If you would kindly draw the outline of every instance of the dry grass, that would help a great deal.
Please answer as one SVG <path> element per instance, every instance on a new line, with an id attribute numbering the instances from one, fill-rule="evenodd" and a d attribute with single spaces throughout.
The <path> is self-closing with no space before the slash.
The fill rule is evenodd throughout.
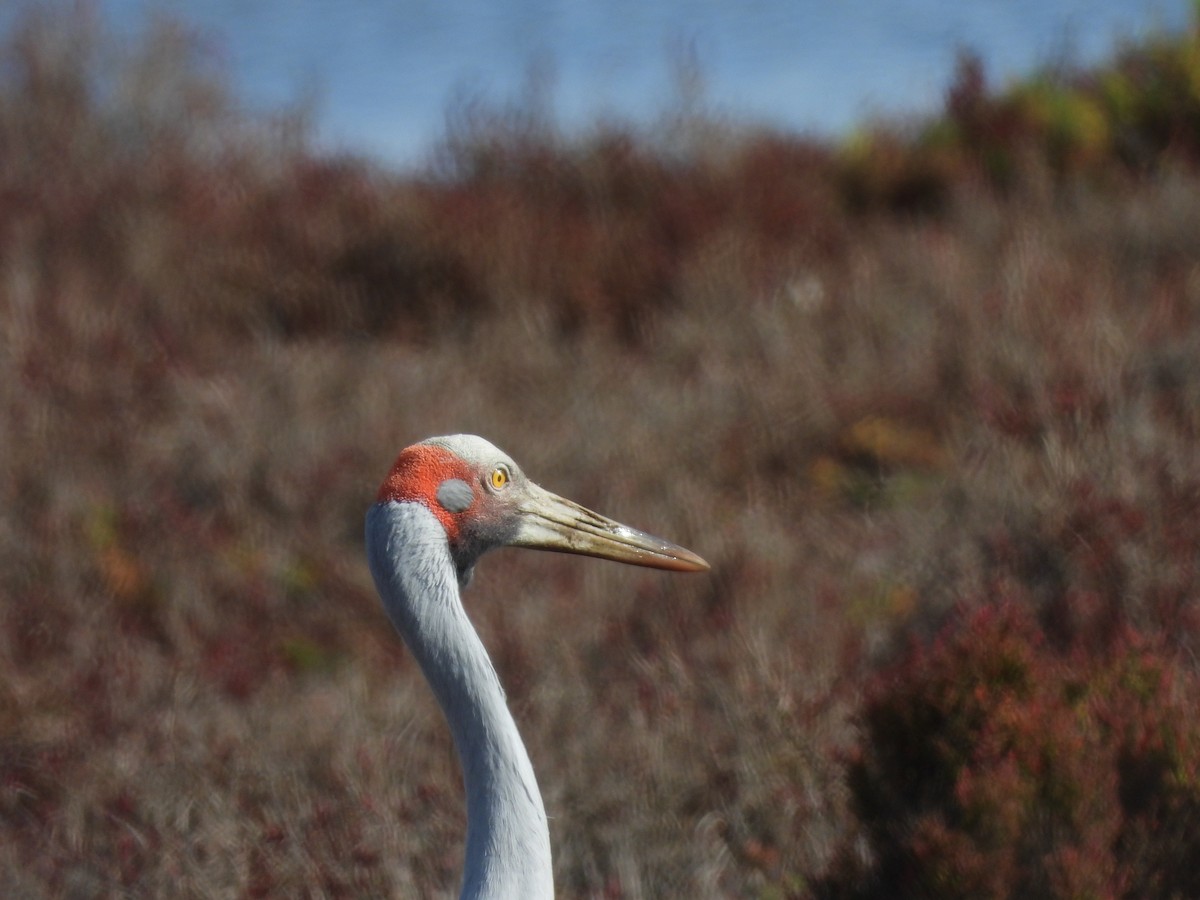
<path id="1" fill-rule="evenodd" d="M 559 891 L 566 897 L 803 897 L 851 827 L 842 770 L 863 678 L 907 636 L 932 632 L 951 608 L 1014 581 L 1052 618 L 1081 590 L 1122 618 L 1194 652 L 1200 457 L 1200 176 L 1183 160 L 1113 180 L 1030 178 L 1027 189 L 999 191 L 963 173 L 924 211 L 873 207 L 844 185 L 837 153 L 780 136 L 747 136 L 710 157 L 671 160 L 626 135 L 583 144 L 483 147 L 449 178 L 395 178 L 351 161 L 314 158 L 289 128 L 241 122 L 181 35 L 161 36 L 132 63 L 115 66 L 93 22 L 35 20 L 6 47 L 0 95 L 0 880 L 5 896 L 447 896 L 457 887 L 463 825 L 458 769 L 441 716 L 375 599 L 361 550 L 362 514 L 398 448 L 425 435 L 468 430 L 492 438 L 548 488 L 694 548 L 714 564 L 711 577 L 675 577 L 575 559 L 503 551 L 481 564 L 466 602 L 503 678 L 548 801 Z"/>

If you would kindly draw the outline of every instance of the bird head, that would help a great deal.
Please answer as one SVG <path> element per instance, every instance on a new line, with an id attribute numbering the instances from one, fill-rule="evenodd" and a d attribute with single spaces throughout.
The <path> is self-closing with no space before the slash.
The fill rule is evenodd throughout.
<path id="1" fill-rule="evenodd" d="M 428 439 L 402 450 L 379 491 L 377 501 L 417 502 L 425 506 L 443 527 L 461 582 L 465 583 L 477 558 L 491 548 L 506 545 L 588 555 L 632 564 L 681 571 L 704 571 L 710 567 L 701 557 L 682 547 L 609 519 L 548 491 L 529 480 L 509 456 L 484 439 L 473 435 L 455 435 Z"/>

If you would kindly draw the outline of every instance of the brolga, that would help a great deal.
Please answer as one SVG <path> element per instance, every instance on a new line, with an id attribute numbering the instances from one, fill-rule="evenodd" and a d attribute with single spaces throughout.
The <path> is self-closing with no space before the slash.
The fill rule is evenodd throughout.
<path id="1" fill-rule="evenodd" d="M 552 898 L 554 891 L 548 823 L 533 769 L 488 654 L 465 614 L 459 595 L 480 555 L 497 546 L 518 546 L 589 555 L 633 564 L 679 571 L 705 571 L 709 564 L 689 550 L 603 517 L 532 483 L 507 455 L 479 436 L 458 435 L 428 439 L 401 451 L 366 516 L 366 548 L 369 567 L 387 613 L 417 661 L 448 721 L 462 768 L 467 806 L 467 829 L 462 898 Z"/>

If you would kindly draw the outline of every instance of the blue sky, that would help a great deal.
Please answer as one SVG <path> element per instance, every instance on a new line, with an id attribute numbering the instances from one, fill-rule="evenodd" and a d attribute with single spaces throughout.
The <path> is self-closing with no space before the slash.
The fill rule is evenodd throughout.
<path id="1" fill-rule="evenodd" d="M 740 4 L 701 0 L 671 2 L 575 0 L 361 0 L 356 4 L 318 0 L 99 0 L 100 9 L 121 34 L 135 35 L 151 12 L 165 13 L 197 27 L 210 38 L 239 93 L 252 107 L 273 108 L 299 100 L 313 101 L 318 139 L 325 145 L 403 164 L 420 159 L 443 131 L 447 106 L 467 95 L 501 102 L 519 97 L 533 70 L 543 73 L 558 121 L 579 128 L 604 117 L 645 121 L 672 104 L 676 61 L 691 55 L 704 73 L 707 103 L 721 113 L 743 120 L 826 134 L 842 132 L 871 115 L 931 110 L 938 105 L 961 46 L 979 49 L 993 80 L 1000 83 L 1062 54 L 1080 63 L 1099 60 L 1121 40 L 1157 28 L 1180 28 L 1189 20 L 1190 0 L 973 0 L 964 4 L 950 0 L 753 0 Z"/>

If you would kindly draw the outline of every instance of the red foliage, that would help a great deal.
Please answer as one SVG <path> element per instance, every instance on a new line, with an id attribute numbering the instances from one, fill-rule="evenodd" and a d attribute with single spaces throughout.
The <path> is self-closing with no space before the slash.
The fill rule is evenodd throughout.
<path id="1" fill-rule="evenodd" d="M 927 646 L 915 646 L 903 661 L 872 680 L 861 716 L 864 735 L 848 769 L 853 806 L 870 858 L 864 861 L 848 845 L 823 889 L 826 896 L 1053 897 L 1193 896 L 1200 886 L 1196 871 L 1181 862 L 1200 852 L 1195 828 L 1200 807 L 1200 733 L 1189 714 L 1200 694 L 1200 681 L 1164 651 L 1129 631 L 1123 632 L 1108 655 L 1061 654 L 1047 640 L 1026 607 L 1011 599 L 964 614 Z"/>

